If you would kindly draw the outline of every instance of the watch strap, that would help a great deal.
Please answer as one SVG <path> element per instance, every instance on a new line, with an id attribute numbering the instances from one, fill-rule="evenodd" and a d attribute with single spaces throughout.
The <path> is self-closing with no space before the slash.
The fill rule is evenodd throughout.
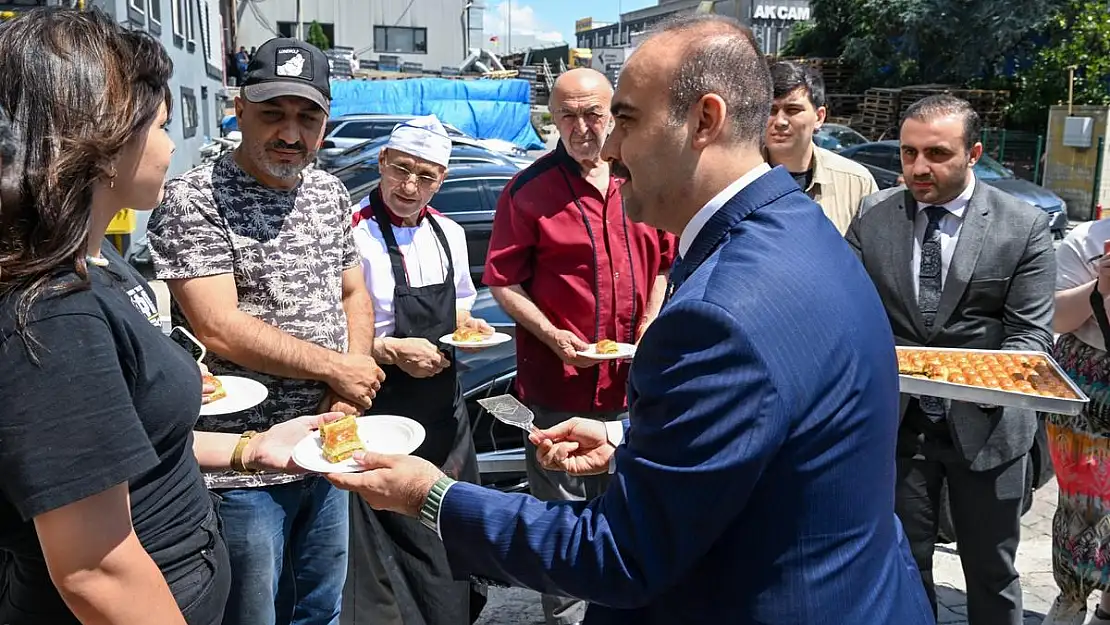
<path id="1" fill-rule="evenodd" d="M 257 435 L 257 432 L 252 430 L 243 433 L 234 449 L 230 463 L 231 470 L 241 473 L 252 473 L 255 472 L 247 468 L 243 461 L 243 454 L 247 445 L 252 438 Z"/>
<path id="2" fill-rule="evenodd" d="M 440 511 L 444 497 L 449 487 L 456 481 L 448 476 L 443 476 L 436 481 L 426 497 L 419 514 L 419 519 L 422 524 L 438 534 L 439 532 L 438 524 Z"/>

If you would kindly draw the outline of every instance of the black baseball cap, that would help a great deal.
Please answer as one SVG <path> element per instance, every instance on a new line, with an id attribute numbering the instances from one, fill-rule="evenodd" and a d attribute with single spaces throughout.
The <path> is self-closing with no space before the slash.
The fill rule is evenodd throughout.
<path id="1" fill-rule="evenodd" d="M 241 93 L 250 102 L 258 103 L 284 96 L 293 96 L 307 99 L 318 105 L 326 112 L 330 111 L 330 66 L 327 56 L 316 47 L 301 40 L 293 38 L 273 38 L 261 45 L 251 59 L 244 77 Z"/>

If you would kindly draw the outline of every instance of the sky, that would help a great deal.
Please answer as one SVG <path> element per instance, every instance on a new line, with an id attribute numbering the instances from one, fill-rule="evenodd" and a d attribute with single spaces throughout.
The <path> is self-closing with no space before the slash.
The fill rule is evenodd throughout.
<path id="1" fill-rule="evenodd" d="M 484 30 L 487 38 L 496 35 L 499 40 L 497 45 L 503 53 L 509 43 L 506 38 L 511 16 L 512 40 L 511 45 L 514 50 L 524 46 L 565 41 L 573 45 L 576 41 L 574 30 L 576 20 L 586 17 L 591 17 L 600 22 L 616 22 L 620 12 L 626 12 L 658 4 L 657 0 L 512 0 L 510 9 L 509 0 L 485 0 Z"/>

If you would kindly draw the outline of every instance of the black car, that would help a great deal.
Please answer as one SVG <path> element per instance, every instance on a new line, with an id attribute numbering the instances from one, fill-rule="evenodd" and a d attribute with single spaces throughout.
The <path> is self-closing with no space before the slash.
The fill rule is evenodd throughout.
<path id="1" fill-rule="evenodd" d="M 476 285 L 481 283 L 497 202 L 503 188 L 520 170 L 515 165 L 483 163 L 454 165 L 449 169 L 444 183 L 430 201 L 430 205 L 463 227 L 466 235 L 471 275 Z M 358 203 L 377 187 L 380 181 L 380 172 L 376 160 L 364 162 L 335 173 L 350 193 L 353 203 Z"/>
<path id="2" fill-rule="evenodd" d="M 505 491 L 523 491 L 527 489 L 527 480 L 524 467 L 523 431 L 498 421 L 477 403 L 480 399 L 515 393 L 516 360 L 515 340 L 476 352 L 458 352 L 456 356 L 462 388 L 468 411 L 483 484 Z M 516 324 L 498 305 L 487 288 L 481 288 L 471 314 L 487 321 L 498 331 L 516 336 Z"/>
<path id="3" fill-rule="evenodd" d="M 1049 215 L 1049 228 L 1056 238 L 1064 238 L 1068 225 L 1067 208 L 1064 200 L 1048 189 L 1017 177 L 1007 168 L 987 154 L 983 154 L 973 168 L 978 180 L 1039 208 Z M 901 168 L 900 146 L 898 141 L 888 140 L 867 143 L 846 148 L 838 153 L 863 165 L 874 175 L 880 189 L 897 186 Z"/>

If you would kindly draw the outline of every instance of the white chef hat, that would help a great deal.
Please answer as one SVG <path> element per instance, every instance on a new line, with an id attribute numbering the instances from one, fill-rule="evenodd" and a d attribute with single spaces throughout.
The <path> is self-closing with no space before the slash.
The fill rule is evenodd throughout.
<path id="1" fill-rule="evenodd" d="M 452 142 L 444 127 L 435 115 L 428 115 L 416 117 L 396 125 L 392 131 L 388 142 L 385 147 L 394 150 L 447 167 L 452 149 Z"/>

